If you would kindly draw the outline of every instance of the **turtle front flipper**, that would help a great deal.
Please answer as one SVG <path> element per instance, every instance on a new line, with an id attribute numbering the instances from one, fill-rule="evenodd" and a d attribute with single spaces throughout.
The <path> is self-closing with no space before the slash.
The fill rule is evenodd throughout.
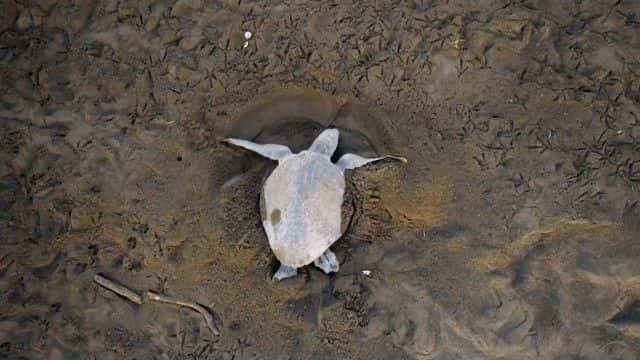
<path id="1" fill-rule="evenodd" d="M 343 172 L 348 169 L 354 169 L 365 165 L 369 163 L 385 159 L 393 159 L 401 161 L 405 163 L 407 162 L 407 158 L 397 156 L 389 155 L 373 158 L 365 158 L 358 155 L 349 153 L 344 155 L 340 158 L 336 164 L 337 167 Z"/>
<path id="2" fill-rule="evenodd" d="M 242 147 L 249 150 L 257 153 L 267 158 L 278 161 L 293 153 L 291 151 L 287 146 L 276 144 L 257 144 L 250 141 L 240 139 L 228 138 L 223 141 L 231 144 Z"/>
<path id="3" fill-rule="evenodd" d="M 297 269 L 293 267 L 288 266 L 284 264 L 280 264 L 279 268 L 273 276 L 273 280 L 276 281 L 280 281 L 297 275 Z"/>
<path id="4" fill-rule="evenodd" d="M 323 254 L 314 261 L 314 265 L 322 270 L 327 274 L 334 272 L 338 272 L 339 268 L 339 263 L 335 254 L 331 250 L 327 249 Z"/>

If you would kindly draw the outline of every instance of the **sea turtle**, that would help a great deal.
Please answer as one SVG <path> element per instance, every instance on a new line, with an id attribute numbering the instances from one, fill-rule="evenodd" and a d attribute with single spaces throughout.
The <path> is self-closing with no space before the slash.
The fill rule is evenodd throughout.
<path id="1" fill-rule="evenodd" d="M 341 217 L 341 209 L 345 188 L 345 170 L 357 168 L 369 163 L 387 158 L 397 159 L 406 162 L 405 158 L 390 155 L 372 158 L 366 158 L 353 154 L 344 154 L 335 164 L 331 162 L 331 157 L 337 147 L 339 136 L 338 129 L 326 129 L 316 138 L 308 150 L 293 154 L 287 146 L 275 144 L 258 144 L 247 140 L 228 138 L 225 142 L 250 150 L 270 159 L 278 161 L 278 165 L 264 182 L 260 203 L 262 222 L 271 248 L 281 265 L 273 277 L 277 281 L 297 275 L 297 268 L 313 263 L 326 273 L 337 272 L 339 268 L 338 260 L 329 247 L 342 236 Z"/>

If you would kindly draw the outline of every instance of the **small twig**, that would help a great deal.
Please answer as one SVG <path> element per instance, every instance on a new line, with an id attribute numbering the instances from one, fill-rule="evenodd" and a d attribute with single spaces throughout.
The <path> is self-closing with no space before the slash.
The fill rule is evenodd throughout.
<path id="1" fill-rule="evenodd" d="M 127 288 L 126 287 L 106 278 L 99 274 L 94 275 L 94 281 L 105 288 L 137 304 L 141 305 L 143 302 L 142 297 L 135 292 Z"/>
<path id="2" fill-rule="evenodd" d="M 188 307 L 200 313 L 204 318 L 207 325 L 215 336 L 219 336 L 220 333 L 215 324 L 212 314 L 204 307 L 194 302 L 180 300 L 164 295 L 156 293 L 152 291 L 147 291 L 145 295 L 146 299 L 154 301 Z M 106 278 L 100 274 L 96 274 L 94 277 L 94 281 L 105 288 L 135 303 L 141 305 L 143 302 L 143 297 L 126 287 Z"/>
<path id="3" fill-rule="evenodd" d="M 187 307 L 192 309 L 200 313 L 204 318 L 206 323 L 214 335 L 218 336 L 220 335 L 219 331 L 216 326 L 212 315 L 206 308 L 194 302 L 184 301 L 177 299 L 164 295 L 158 294 L 152 291 L 147 291 L 146 295 L 148 299 L 159 302 L 172 304 Z"/>

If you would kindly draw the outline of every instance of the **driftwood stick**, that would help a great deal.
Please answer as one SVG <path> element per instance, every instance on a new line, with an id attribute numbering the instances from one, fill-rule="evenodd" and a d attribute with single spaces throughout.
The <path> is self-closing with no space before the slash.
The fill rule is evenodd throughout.
<path id="1" fill-rule="evenodd" d="M 156 293 L 152 291 L 147 291 L 146 295 L 148 299 L 159 302 L 177 305 L 187 307 L 198 312 L 203 316 L 208 327 L 209 327 L 213 334 L 217 336 L 220 335 L 219 331 L 214 323 L 214 319 L 211 313 L 204 307 L 194 302 L 180 300 L 164 295 Z"/>
<path id="2" fill-rule="evenodd" d="M 105 288 L 129 300 L 130 301 L 140 305 L 143 303 L 142 297 L 132 290 L 111 280 L 106 278 L 99 274 L 94 275 L 94 281 Z"/>

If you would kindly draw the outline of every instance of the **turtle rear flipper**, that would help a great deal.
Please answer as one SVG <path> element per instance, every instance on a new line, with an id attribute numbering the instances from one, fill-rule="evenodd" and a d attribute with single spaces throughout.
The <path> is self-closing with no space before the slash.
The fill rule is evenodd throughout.
<path id="1" fill-rule="evenodd" d="M 314 265 L 322 270 L 327 274 L 334 272 L 339 272 L 339 263 L 336 256 L 332 251 L 328 249 L 319 257 L 314 261 Z"/>
<path id="2" fill-rule="evenodd" d="M 297 275 L 297 269 L 283 264 L 282 265 L 281 263 L 279 268 L 273 276 L 273 280 L 276 281 L 280 281 Z"/>

